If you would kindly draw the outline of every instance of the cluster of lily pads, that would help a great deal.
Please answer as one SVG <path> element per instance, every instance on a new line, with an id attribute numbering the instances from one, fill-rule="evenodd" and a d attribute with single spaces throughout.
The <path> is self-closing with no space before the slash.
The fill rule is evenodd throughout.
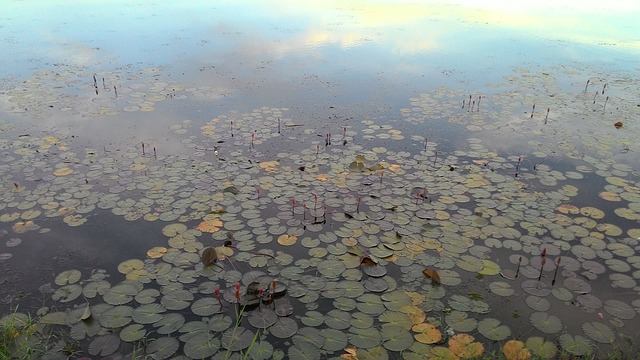
<path id="1" fill-rule="evenodd" d="M 153 144 L 131 144 L 123 149 L 100 147 L 77 150 L 69 137 L 25 135 L 0 140 L 3 182 L 0 203 L 0 221 L 10 225 L 15 236 L 5 243 L 10 249 L 20 245 L 20 234 L 46 230 L 38 224 L 43 217 L 60 218 L 70 226 L 81 226 L 96 209 L 106 209 L 128 221 L 162 221 L 166 244 L 151 244 L 146 259 L 128 259 L 118 266 L 119 275 L 103 269 L 88 274 L 72 269 L 61 273 L 41 290 L 69 309 L 40 311 L 40 324 L 68 326 L 72 339 L 86 341 L 88 354 L 105 357 L 119 351 L 123 342 L 141 344 L 145 352 L 160 360 L 181 354 L 187 358 L 246 356 L 253 358 L 318 358 L 343 354 L 380 360 L 401 353 L 404 358 L 470 358 L 479 355 L 494 342 L 503 342 L 506 358 L 553 358 L 559 350 L 578 356 L 597 351 L 598 347 L 630 340 L 637 348 L 636 327 L 640 271 L 639 240 L 640 189 L 636 172 L 625 153 L 640 150 L 637 143 L 601 118 L 611 112 L 627 126 L 633 126 L 631 106 L 618 96 L 603 110 L 603 98 L 575 86 L 562 90 L 551 75 L 520 73 L 497 87 L 494 94 L 469 96 L 462 91 L 443 88 L 410 100 L 413 108 L 401 110 L 400 121 L 379 124 L 369 119 L 329 132 L 287 117 L 288 108 L 260 108 L 248 113 L 218 115 L 195 131 L 190 120 L 170 128 L 192 154 L 186 155 L 159 154 Z M 453 145 L 442 135 L 417 134 L 430 121 L 475 135 Z M 180 100 L 188 88 L 172 84 L 171 96 Z M 152 97 L 122 90 L 119 100 Z M 578 145 L 571 137 L 572 126 L 585 130 Z M 634 83 L 606 90 L 623 94 Z M 491 137 L 505 139 L 506 149 L 493 143 Z M 528 113 L 533 102 L 547 111 Z M 508 151 L 511 140 L 520 145 L 518 153 Z M 11 124 L 2 124 L 3 133 L 14 134 Z M 589 202 L 595 199 L 608 206 L 603 210 Z M 11 261 L 11 252 L 4 252 L 1 261 Z M 410 124 L 412 136 L 399 129 Z"/>

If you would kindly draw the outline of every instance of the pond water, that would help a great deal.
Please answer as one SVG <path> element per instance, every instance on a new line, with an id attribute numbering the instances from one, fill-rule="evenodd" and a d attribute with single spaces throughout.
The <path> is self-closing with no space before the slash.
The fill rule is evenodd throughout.
<path id="1" fill-rule="evenodd" d="M 17 325 L 10 339 L 14 356 L 49 358 L 301 358 L 446 359 L 501 356 L 508 359 L 632 354 L 639 351 L 640 271 L 640 124 L 640 29 L 636 22 L 640 7 L 626 2 L 540 2 L 525 5 L 494 1 L 369 2 L 318 1 L 307 4 L 282 0 L 271 2 L 172 3 L 88 2 L 15 2 L 4 4 L 0 21 L 0 171 L 0 246 L 2 325 Z"/>

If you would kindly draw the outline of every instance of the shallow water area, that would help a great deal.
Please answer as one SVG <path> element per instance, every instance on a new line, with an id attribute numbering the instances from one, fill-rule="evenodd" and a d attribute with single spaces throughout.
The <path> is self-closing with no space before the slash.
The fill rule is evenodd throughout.
<path id="1" fill-rule="evenodd" d="M 0 17 L 0 37 L 12 52 L 0 60 L 0 246 L 2 325 L 15 327 L 10 350 L 15 357 L 170 358 L 375 358 L 527 358 L 630 356 L 639 351 L 640 271 L 640 145 L 637 141 L 640 113 L 640 46 L 635 16 L 640 7 L 625 2 L 556 4 L 544 1 L 516 8 L 505 2 L 432 1 L 420 3 L 380 1 L 294 3 L 280 0 L 266 5 L 244 2 L 204 5 L 198 2 L 152 5 L 101 1 L 83 5 L 62 1 L 36 6 L 15 2 Z"/>

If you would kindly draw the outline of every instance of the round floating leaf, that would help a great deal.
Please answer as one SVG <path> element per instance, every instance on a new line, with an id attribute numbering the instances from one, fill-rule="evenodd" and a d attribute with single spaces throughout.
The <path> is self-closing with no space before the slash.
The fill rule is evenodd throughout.
<path id="1" fill-rule="evenodd" d="M 165 359 L 169 358 L 178 350 L 180 343 L 176 338 L 170 337 L 162 337 L 150 341 L 147 345 L 146 350 L 146 354 L 154 358 L 152 359 Z"/>
<path id="2" fill-rule="evenodd" d="M 378 264 L 374 265 L 368 266 L 363 266 L 363 270 L 366 275 L 373 277 L 381 277 L 386 275 L 387 271 L 385 267 L 381 266 Z"/>
<path id="3" fill-rule="evenodd" d="M 442 339 L 442 334 L 434 325 L 426 323 L 422 323 L 417 325 L 413 326 L 412 330 L 417 333 L 414 336 L 415 340 L 423 344 L 434 344 L 440 342 Z"/>
<path id="4" fill-rule="evenodd" d="M 439 360 L 456 360 L 460 358 L 456 355 L 454 353 L 450 348 L 439 346 L 435 346 L 437 347 L 434 347 L 429 350 L 429 354 L 427 357 L 428 359 Z"/>
<path id="5" fill-rule="evenodd" d="M 78 298 L 82 293 L 83 287 L 77 284 L 69 284 L 71 285 L 66 285 L 62 287 L 55 291 L 52 295 L 52 299 L 64 303 L 72 301 Z"/>
<path id="6" fill-rule="evenodd" d="M 531 354 L 529 350 L 525 346 L 524 342 L 517 340 L 510 340 L 504 344 L 503 349 L 503 353 L 507 360 L 527 360 L 531 358 Z"/>
<path id="7" fill-rule="evenodd" d="M 181 310 L 186 308 L 192 303 L 190 303 L 193 299 L 193 294 L 187 290 L 179 289 L 178 290 L 174 290 L 168 293 L 162 297 L 161 302 L 168 310 Z"/>
<path id="8" fill-rule="evenodd" d="M 140 324 L 131 324 L 122 329 L 119 336 L 122 341 L 131 342 L 137 341 L 143 338 L 146 334 L 145 330 L 144 325 Z"/>
<path id="9" fill-rule="evenodd" d="M 320 360 L 322 355 L 320 349 L 316 346 L 311 343 L 302 341 L 296 343 L 292 346 L 289 347 L 287 355 L 289 359 L 314 360 Z"/>
<path id="10" fill-rule="evenodd" d="M 123 274 L 128 274 L 134 271 L 135 270 L 139 270 L 143 268 L 145 263 L 141 260 L 137 259 L 130 259 L 123 262 L 118 265 L 118 271 Z"/>
<path id="11" fill-rule="evenodd" d="M 547 311 L 551 307 L 551 303 L 549 301 L 544 298 L 539 297 L 531 295 L 532 296 L 528 296 L 525 300 L 526 304 L 532 309 L 536 311 L 542 312 Z"/>
<path id="12" fill-rule="evenodd" d="M 199 299 L 192 303 L 191 308 L 192 312 L 197 315 L 202 316 L 210 316 L 216 313 L 220 312 L 221 308 L 220 303 L 217 298 L 209 297 Z"/>
<path id="13" fill-rule="evenodd" d="M 371 292 L 376 293 L 381 293 L 389 289 L 389 283 L 384 279 L 386 278 L 368 278 L 363 282 L 363 286 L 368 290 Z"/>
<path id="14" fill-rule="evenodd" d="M 555 358 L 558 349 L 555 343 L 551 341 L 545 341 L 545 339 L 541 337 L 530 337 L 526 342 L 526 347 L 532 351 L 534 355 L 539 357 L 543 359 L 551 359 Z"/>
<path id="15" fill-rule="evenodd" d="M 334 309 L 328 312 L 325 321 L 326 325 L 333 329 L 341 330 L 348 329 L 351 325 L 351 314 L 348 312 Z"/>
<path id="16" fill-rule="evenodd" d="M 572 355 L 581 356 L 589 354 L 592 350 L 592 346 L 590 341 L 586 338 L 582 336 L 578 335 L 574 337 L 568 334 L 564 334 L 557 337 L 563 350 L 567 352 Z"/>
<path id="17" fill-rule="evenodd" d="M 67 167 L 63 167 L 65 168 L 60 168 L 55 170 L 53 173 L 53 175 L 60 177 L 69 175 L 73 173 L 73 170 Z M 94 355 L 96 354 L 91 354 Z"/>
<path id="18" fill-rule="evenodd" d="M 479 274 L 484 275 L 490 276 L 499 274 L 501 269 L 500 268 L 498 264 L 494 262 L 489 260 L 484 259 L 482 260 L 483 266 L 482 270 L 479 271 Z"/>
<path id="19" fill-rule="evenodd" d="M 596 322 L 588 322 L 584 324 L 583 323 L 582 328 L 585 334 L 590 338 L 598 342 L 607 344 L 612 343 L 615 339 L 615 335 L 611 328 L 606 325 L 602 323 Z"/>
<path id="20" fill-rule="evenodd" d="M 211 233 L 215 233 L 219 231 L 222 227 L 223 225 L 222 219 L 221 221 L 218 217 L 210 219 L 204 220 L 197 226 L 197 230 L 202 232 Z"/>
<path id="21" fill-rule="evenodd" d="M 160 293 L 159 291 L 155 289 L 144 289 L 134 296 L 137 303 L 144 304 L 149 304 L 155 302 L 157 297 L 161 294 Z"/>
<path id="22" fill-rule="evenodd" d="M 454 330 L 460 332 L 469 332 L 474 330 L 477 326 L 477 320 L 473 318 L 468 318 L 468 313 L 460 311 L 452 311 L 451 313 L 446 315 L 445 320 L 448 325 Z"/>
<path id="23" fill-rule="evenodd" d="M 636 314 L 635 309 L 629 305 L 621 301 L 613 299 L 609 299 L 604 302 L 604 307 L 605 311 L 611 315 L 621 319 L 629 320 L 635 318 Z"/>
<path id="24" fill-rule="evenodd" d="M 317 268 L 318 272 L 325 276 L 329 278 L 336 278 L 346 270 L 346 266 L 344 262 L 336 260 L 328 260 L 320 263 Z"/>
<path id="25" fill-rule="evenodd" d="M 122 305 L 113 307 L 103 312 L 99 315 L 99 319 L 100 323 L 103 327 L 110 328 L 119 328 L 124 326 L 131 322 L 132 318 L 133 308 L 129 306 Z"/>
<path id="26" fill-rule="evenodd" d="M 384 306 L 389 310 L 394 310 L 398 311 L 403 307 L 412 304 L 411 298 L 403 291 L 397 290 L 392 292 L 388 292 L 382 295 L 381 294 L 381 298 L 384 302 Z"/>
<path id="27" fill-rule="evenodd" d="M 551 289 L 549 287 L 545 282 L 539 281 L 536 279 L 531 279 L 529 280 L 523 281 L 522 286 L 523 290 L 529 294 L 541 297 L 545 297 L 551 293 Z"/>
<path id="28" fill-rule="evenodd" d="M 81 277 L 81 272 L 78 270 L 68 270 L 59 274 L 55 279 L 55 283 L 60 286 L 66 285 L 69 284 L 73 284 L 79 281 Z"/>
<path id="29" fill-rule="evenodd" d="M 404 313 L 395 311 L 391 311 L 387 310 L 378 317 L 378 320 L 384 323 L 384 326 L 394 326 L 402 328 L 408 330 L 412 328 L 413 324 L 412 320 L 410 316 Z"/>
<path id="30" fill-rule="evenodd" d="M 269 328 L 270 333 L 277 338 L 283 339 L 287 339 L 293 336 L 298 330 L 298 326 L 295 320 L 289 318 L 281 317 L 277 319 L 276 323 Z"/>
<path id="31" fill-rule="evenodd" d="M 226 349 L 233 351 L 239 351 L 248 347 L 249 347 L 254 337 L 253 333 L 247 329 L 241 326 L 240 326 L 227 330 L 222 336 L 221 341 L 221 345 Z"/>
<path id="32" fill-rule="evenodd" d="M 382 341 L 381 336 L 378 330 L 374 328 L 361 329 L 359 328 L 351 328 L 349 335 L 348 333 L 349 342 L 358 348 L 368 349 L 380 345 L 381 341 Z"/>
<path id="33" fill-rule="evenodd" d="M 508 326 L 500 324 L 500 321 L 494 318 L 485 318 L 478 323 L 477 329 L 481 334 L 489 339 L 496 341 L 501 341 L 505 339 L 511 335 L 511 332 Z"/>
<path id="34" fill-rule="evenodd" d="M 448 340 L 449 347 L 456 356 L 463 359 L 474 358 L 479 357 L 483 354 L 484 350 L 484 346 L 480 343 L 475 341 L 474 337 L 468 334 L 457 334 L 452 337 Z"/>
<path id="35" fill-rule="evenodd" d="M 264 308 L 257 311 L 252 311 L 248 318 L 248 322 L 254 327 L 259 329 L 263 329 L 267 328 L 276 323 L 278 317 L 274 311 L 268 308 Z"/>
<path id="36" fill-rule="evenodd" d="M 252 346 L 251 346 L 247 353 L 248 357 L 253 360 L 263 360 L 276 358 L 274 356 L 274 350 L 273 345 L 266 341 L 259 341 Z"/>
<path id="37" fill-rule="evenodd" d="M 120 344 L 120 338 L 117 336 L 112 334 L 96 337 L 89 345 L 88 352 L 92 355 L 97 356 L 95 355 L 105 356 L 113 354 L 118 348 Z"/>
<path id="38" fill-rule="evenodd" d="M 344 332 L 339 330 L 326 328 L 320 331 L 321 336 L 323 336 L 325 340 L 323 346 L 323 350 L 330 352 L 340 351 L 345 348 L 348 344 L 348 340 Z"/>
<path id="39" fill-rule="evenodd" d="M 163 318 L 163 314 L 166 310 L 162 305 L 155 303 L 145 304 L 138 307 L 133 310 L 132 317 L 134 321 L 140 324 L 151 324 L 157 322 Z"/>
<path id="40" fill-rule="evenodd" d="M 512 295 L 516 292 L 515 291 L 511 286 L 511 285 L 505 282 L 500 281 L 496 282 L 492 282 L 489 286 L 490 290 L 497 295 L 507 297 Z"/>
<path id="41" fill-rule="evenodd" d="M 294 245 L 297 241 L 297 236 L 295 235 L 283 234 L 278 237 L 277 242 L 281 245 L 285 246 L 289 246 Z"/>
<path id="42" fill-rule="evenodd" d="M 209 334 L 204 333 L 200 333 L 190 338 L 185 342 L 184 347 L 184 354 L 190 358 L 195 359 L 204 359 L 210 357 L 218 351 L 220 347 L 220 340 L 211 338 Z"/>
<path id="43" fill-rule="evenodd" d="M 147 251 L 147 256 L 152 259 L 160 258 L 164 256 L 167 252 L 167 248 L 165 247 L 153 247 Z"/>
<path id="44" fill-rule="evenodd" d="M 185 317 L 181 314 L 175 313 L 171 313 L 166 315 L 159 321 L 153 324 L 154 327 L 157 327 L 156 332 L 165 335 L 170 334 L 176 331 L 184 325 L 185 321 Z"/>
<path id="45" fill-rule="evenodd" d="M 106 293 L 103 298 L 106 303 L 113 305 L 120 305 L 128 303 L 132 300 L 134 295 L 138 294 L 138 289 L 131 284 L 122 284 L 111 287 Z"/>
<path id="46" fill-rule="evenodd" d="M 535 312 L 530 315 L 530 320 L 533 326 L 545 333 L 550 334 L 559 332 L 562 328 L 562 323 L 558 317 L 553 315 L 550 315 L 544 312 Z"/>
<path id="47" fill-rule="evenodd" d="M 391 325 L 392 326 L 385 325 L 382 329 L 381 334 L 382 340 L 382 344 L 387 350 L 399 352 L 403 351 L 409 348 L 414 343 L 414 339 L 411 333 L 406 329 Z"/>
<path id="48" fill-rule="evenodd" d="M 294 343 L 298 344 L 302 342 L 307 342 L 318 348 L 322 348 L 324 344 L 324 339 L 317 328 L 305 327 L 299 330 L 295 336 L 294 334 L 293 341 Z"/>

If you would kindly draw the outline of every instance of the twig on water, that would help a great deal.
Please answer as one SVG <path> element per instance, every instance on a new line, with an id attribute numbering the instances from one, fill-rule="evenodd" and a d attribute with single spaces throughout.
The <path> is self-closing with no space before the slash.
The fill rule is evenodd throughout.
<path id="1" fill-rule="evenodd" d="M 547 123 L 550 110 L 550 108 L 548 108 L 545 116 L 545 120 L 544 124 L 546 125 Z"/>
<path id="2" fill-rule="evenodd" d="M 556 268 L 554 273 L 554 277 L 553 277 L 551 285 L 554 286 L 555 282 L 556 282 L 556 278 L 560 264 L 561 260 L 561 256 L 560 255 L 556 261 Z"/>

